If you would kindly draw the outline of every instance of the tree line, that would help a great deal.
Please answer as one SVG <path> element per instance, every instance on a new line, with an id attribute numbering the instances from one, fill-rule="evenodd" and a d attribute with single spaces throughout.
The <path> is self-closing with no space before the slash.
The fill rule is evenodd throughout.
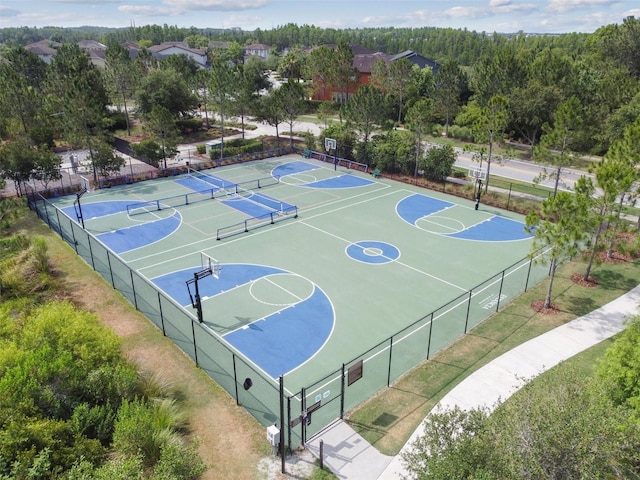
<path id="1" fill-rule="evenodd" d="M 155 42 L 169 38 L 203 46 L 210 38 L 195 29 L 149 26 L 124 29 L 103 34 L 108 41 L 105 69 L 96 68 L 75 44 L 64 44 L 48 65 L 18 47 L 4 50 L 0 74 L 2 88 L 0 133 L 5 140 L 2 173 L 19 184 L 33 177 L 45 182 L 56 176 L 55 158 L 46 156 L 56 141 L 90 149 L 95 177 L 115 173 L 121 165 L 107 148 L 110 132 L 123 127 L 130 131 L 130 120 L 135 116 L 143 123 L 147 138 L 135 148 L 156 163 L 172 154 L 182 134 L 199 126 L 201 113 L 208 129 L 214 116 L 223 138 L 225 118 L 256 119 L 275 126 L 288 125 L 291 134 L 298 114 L 312 112 L 321 117 L 337 116 L 341 122 L 329 124 L 319 139 L 309 139 L 310 147 L 321 150 L 325 135 L 338 140 L 338 155 L 365 163 L 390 173 L 413 174 L 432 171 L 422 144 L 425 136 L 442 134 L 476 142 L 478 159 L 487 170 L 487 189 L 496 147 L 509 140 L 528 145 L 533 159 L 555 166 L 549 172 L 559 183 L 563 167 L 570 166 L 579 154 L 604 154 L 640 113 L 639 21 L 630 16 L 619 25 L 608 25 L 589 35 L 528 36 L 523 34 L 509 36 L 444 29 L 382 29 L 333 31 L 289 24 L 267 32 L 217 32 L 218 38 L 229 40 L 229 49 L 209 49 L 210 68 L 202 69 L 186 55 L 173 55 L 158 62 L 144 47 L 134 60 L 118 42 L 126 37 Z M 469 37 L 482 46 L 467 65 L 458 58 L 443 55 L 438 72 L 418 68 L 404 58 L 391 63 L 380 59 L 372 68 L 370 86 L 358 87 L 350 40 L 358 40 L 382 49 L 415 46 L 417 52 L 425 52 L 426 45 L 464 45 Z M 241 45 L 253 41 L 264 41 L 274 45 L 269 60 L 244 59 Z M 272 90 L 266 71 L 276 70 L 284 81 L 281 88 Z M 311 102 L 304 100 L 333 90 L 336 102 Z M 337 45 L 317 44 L 312 48 L 302 48 L 303 42 L 337 41 Z"/>

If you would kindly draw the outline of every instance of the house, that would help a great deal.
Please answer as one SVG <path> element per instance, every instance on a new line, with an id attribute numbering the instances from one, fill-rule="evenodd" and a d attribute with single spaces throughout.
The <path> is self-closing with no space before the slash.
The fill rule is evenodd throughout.
<path id="1" fill-rule="evenodd" d="M 208 65 L 207 51 L 201 49 L 191 48 L 184 42 L 163 42 L 162 44 L 149 47 L 148 50 L 152 54 L 154 58 L 161 60 L 171 55 L 178 55 L 183 54 L 188 56 L 194 60 L 196 64 L 205 69 Z"/>
<path id="2" fill-rule="evenodd" d="M 350 45 L 353 52 L 353 67 L 357 73 L 357 78 L 354 79 L 352 91 L 344 92 L 332 87 L 328 87 L 324 92 L 316 91 L 312 97 L 313 100 L 343 103 L 354 95 L 361 86 L 370 84 L 373 66 L 377 61 L 381 60 L 387 63 L 391 63 L 405 57 L 413 64 L 421 68 L 430 68 L 436 73 L 439 66 L 436 62 L 409 50 L 396 55 L 391 55 L 381 52 L 375 52 L 359 45 Z M 335 48 L 335 45 L 326 45 L 330 48 Z"/>
<path id="3" fill-rule="evenodd" d="M 51 62 L 53 58 L 56 53 L 56 49 L 63 44 L 45 39 L 25 46 L 24 48 L 32 53 L 36 55 L 47 64 Z"/>
<path id="4" fill-rule="evenodd" d="M 245 59 L 251 56 L 257 56 L 267 61 L 269 54 L 270 48 L 268 45 L 260 44 L 252 44 L 244 47 L 244 55 Z"/>
<path id="5" fill-rule="evenodd" d="M 86 52 L 89 56 L 92 63 L 97 66 L 104 68 L 106 64 L 106 45 L 105 45 L 93 40 L 82 40 L 77 43 L 80 48 Z"/>
<path id="6" fill-rule="evenodd" d="M 57 52 L 57 48 L 63 45 L 60 43 L 45 39 L 28 45 L 23 48 L 35 54 L 46 63 L 50 63 Z M 105 65 L 106 46 L 105 45 L 93 40 L 82 40 L 76 43 L 80 48 L 88 54 L 92 63 L 103 68 Z"/>

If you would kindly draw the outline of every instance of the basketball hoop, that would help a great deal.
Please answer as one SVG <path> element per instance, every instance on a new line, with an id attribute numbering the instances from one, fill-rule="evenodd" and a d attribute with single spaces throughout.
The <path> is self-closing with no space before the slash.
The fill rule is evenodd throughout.
<path id="1" fill-rule="evenodd" d="M 486 179 L 486 171 L 484 168 L 480 167 L 470 167 L 468 170 L 468 177 L 469 177 L 476 183 L 479 181 L 485 181 Z"/>
<path id="2" fill-rule="evenodd" d="M 325 138 L 325 149 L 328 153 L 329 152 L 332 150 L 336 150 L 337 146 L 337 141 L 334 139 L 330 138 L 326 137 L 328 138 Z"/>

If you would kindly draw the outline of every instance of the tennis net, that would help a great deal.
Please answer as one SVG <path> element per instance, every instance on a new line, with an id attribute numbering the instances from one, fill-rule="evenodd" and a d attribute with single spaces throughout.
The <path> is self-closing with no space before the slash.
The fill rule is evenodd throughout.
<path id="1" fill-rule="evenodd" d="M 230 190 L 235 190 L 236 184 L 219 177 L 201 172 L 202 171 L 195 170 L 188 166 L 187 172 L 187 176 L 205 184 L 209 186 L 213 186 L 219 189 Z"/>

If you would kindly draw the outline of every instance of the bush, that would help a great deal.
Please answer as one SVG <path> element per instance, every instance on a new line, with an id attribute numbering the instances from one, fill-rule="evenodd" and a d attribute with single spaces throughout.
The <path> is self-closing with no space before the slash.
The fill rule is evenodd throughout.
<path id="1" fill-rule="evenodd" d="M 176 125 L 180 132 L 184 134 L 189 133 L 200 130 L 202 127 L 202 118 L 185 118 L 176 121 Z"/>
<path id="2" fill-rule="evenodd" d="M 196 150 L 198 154 L 205 154 L 206 152 L 206 145 L 204 144 L 197 144 L 196 146 Z"/>
<path id="3" fill-rule="evenodd" d="M 248 140 L 250 139 L 232 139 L 224 145 L 223 157 L 230 157 L 250 153 L 259 152 L 263 150 L 263 145 L 261 141 L 256 139 Z M 217 159 L 219 156 L 219 150 L 213 150 L 209 153 L 212 159 Z"/>
<path id="4" fill-rule="evenodd" d="M 447 137 L 451 138 L 455 138 L 467 142 L 473 141 L 473 135 L 469 127 L 463 127 L 455 125 L 451 125 L 449 128 Z"/>

